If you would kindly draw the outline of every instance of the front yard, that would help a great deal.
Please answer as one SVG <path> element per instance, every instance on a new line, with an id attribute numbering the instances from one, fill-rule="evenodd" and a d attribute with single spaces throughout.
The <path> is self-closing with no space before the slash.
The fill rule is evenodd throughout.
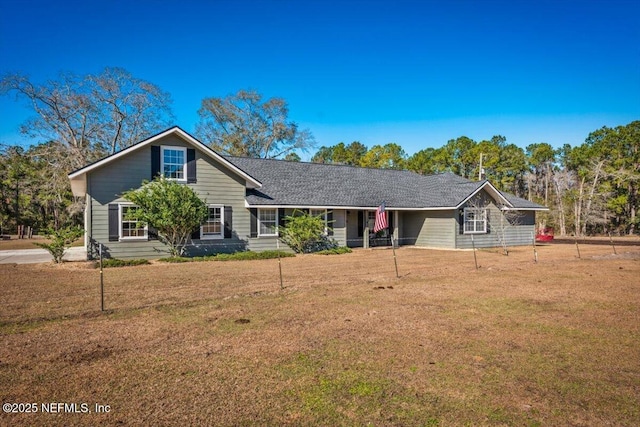
<path id="1" fill-rule="evenodd" d="M 497 251 L 477 251 L 480 269 L 476 271 L 472 252 L 402 248 L 396 252 L 400 278 L 396 278 L 391 250 L 359 250 L 340 256 L 305 255 L 281 260 L 284 289 L 280 289 L 278 260 L 162 264 L 106 269 L 104 273 L 106 313 L 100 313 L 99 271 L 87 263 L 24 265 L 0 265 L 0 397 L 3 403 L 36 403 L 38 413 L 0 413 L 0 425 L 354 425 L 401 426 L 514 425 L 640 425 L 640 245 L 619 247 L 615 256 L 606 244 L 581 246 L 581 260 L 571 244 L 538 247 L 539 263 L 533 263 L 533 248 L 519 247 L 505 257 Z M 51 414 L 50 402 L 77 404 Z"/>

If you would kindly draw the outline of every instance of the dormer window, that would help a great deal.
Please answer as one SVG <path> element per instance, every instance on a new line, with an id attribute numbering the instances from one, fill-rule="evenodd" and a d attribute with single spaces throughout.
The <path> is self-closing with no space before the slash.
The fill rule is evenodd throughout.
<path id="1" fill-rule="evenodd" d="M 165 178 L 178 181 L 187 181 L 187 172 L 186 174 L 187 164 L 187 149 L 183 147 L 161 146 L 161 170 Z"/>

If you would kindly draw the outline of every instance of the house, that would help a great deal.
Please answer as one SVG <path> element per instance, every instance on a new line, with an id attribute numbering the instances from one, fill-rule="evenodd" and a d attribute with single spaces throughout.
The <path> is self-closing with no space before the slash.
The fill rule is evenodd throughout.
<path id="1" fill-rule="evenodd" d="M 127 212 L 136 207 L 120 196 L 126 191 L 140 187 L 143 182 L 161 174 L 192 187 L 209 206 L 209 218 L 193 234 L 187 252 L 190 256 L 244 250 L 257 251 L 276 248 L 278 226 L 282 226 L 284 217 L 299 209 L 324 217 L 328 234 L 340 244 L 352 247 L 368 247 L 378 244 L 389 244 L 392 237 L 398 244 L 440 248 L 471 248 L 472 242 L 478 247 L 531 244 L 535 231 L 535 212 L 547 208 L 497 190 L 488 180 L 474 182 L 449 173 L 425 176 L 406 171 L 223 156 L 215 152 L 178 127 L 173 127 L 110 156 L 79 169 L 69 175 L 74 196 L 85 198 L 85 242 L 89 256 L 95 256 L 96 243 L 102 243 L 107 256 L 118 258 L 154 258 L 166 256 L 168 250 L 147 227 L 129 219 Z M 376 209 L 383 201 L 389 216 L 389 231 L 372 233 Z"/>

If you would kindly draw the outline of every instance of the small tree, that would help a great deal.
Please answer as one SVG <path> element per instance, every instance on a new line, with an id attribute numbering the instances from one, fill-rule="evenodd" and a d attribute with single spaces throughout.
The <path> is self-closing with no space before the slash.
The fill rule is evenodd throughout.
<path id="1" fill-rule="evenodd" d="M 49 243 L 35 243 L 36 245 L 45 249 L 53 256 L 55 263 L 61 263 L 64 255 L 70 245 L 84 234 L 84 232 L 82 228 L 76 226 L 74 227 L 67 227 L 56 230 L 50 229 L 46 230 L 45 235 L 52 241 Z"/>
<path id="2" fill-rule="evenodd" d="M 151 182 L 145 182 L 141 188 L 124 193 L 123 197 L 140 207 L 133 214 L 136 220 L 147 224 L 155 229 L 160 240 L 169 246 L 170 254 L 175 257 L 183 255 L 186 244 L 193 230 L 197 227 L 207 218 L 208 212 L 207 206 L 198 196 L 192 188 L 163 177 L 159 177 Z"/>
<path id="3" fill-rule="evenodd" d="M 286 226 L 279 230 L 280 237 L 289 247 L 297 253 L 307 253 L 334 248 L 338 245 L 325 235 L 325 224 L 322 216 L 315 216 L 296 210 L 293 215 L 285 217 Z"/>

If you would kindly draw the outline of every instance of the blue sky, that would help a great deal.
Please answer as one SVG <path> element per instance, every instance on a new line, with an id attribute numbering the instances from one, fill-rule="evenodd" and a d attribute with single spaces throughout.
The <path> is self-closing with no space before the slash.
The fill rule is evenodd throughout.
<path id="1" fill-rule="evenodd" d="M 555 146 L 581 144 L 590 132 L 604 126 L 615 127 L 640 118 L 640 2 L 628 0 L 598 1 L 479 1 L 463 0 L 441 1 L 230 1 L 156 0 L 62 1 L 0 0 L 0 72 L 24 71 L 37 83 L 56 77 L 61 70 L 79 74 L 98 73 L 106 66 L 118 66 L 172 94 L 176 124 L 192 133 L 198 118 L 197 111 L 203 98 L 231 94 L 240 89 L 253 88 L 268 97 L 279 96 L 288 100 L 291 119 L 314 133 L 318 146 L 358 140 L 368 146 L 396 142 L 410 154 L 427 147 L 438 147 L 461 135 L 480 141 L 499 134 L 523 148 L 530 143 L 547 142 Z M 18 126 L 31 114 L 25 104 L 4 96 L 0 100 L 0 144 L 34 143 L 18 134 Z"/>

